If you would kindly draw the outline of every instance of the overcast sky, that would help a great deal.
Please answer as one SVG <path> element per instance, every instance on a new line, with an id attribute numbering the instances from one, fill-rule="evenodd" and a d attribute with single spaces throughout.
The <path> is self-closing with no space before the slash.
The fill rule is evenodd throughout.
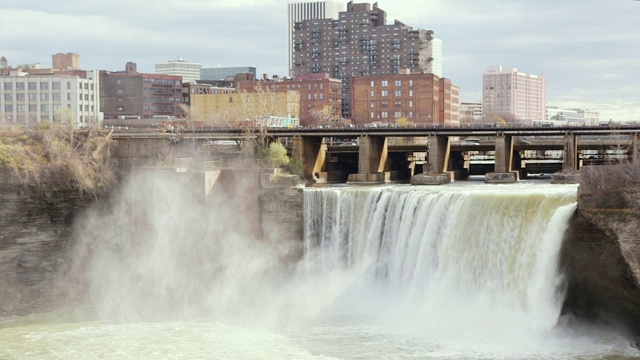
<path id="1" fill-rule="evenodd" d="M 514 67 L 523 72 L 547 77 L 547 103 L 565 107 L 580 107 L 600 111 L 601 120 L 640 120 L 640 1 L 626 0 L 379 0 L 379 7 L 386 11 L 388 22 L 397 19 L 412 27 L 434 30 L 435 36 L 442 39 L 444 48 L 443 75 L 461 88 L 462 101 L 481 101 L 482 75 L 490 64 Z M 51 67 L 51 55 L 58 52 L 80 53 L 82 69 L 123 70 L 127 61 L 137 62 L 139 71 L 153 73 L 155 64 L 180 57 L 207 67 L 226 66 L 255 66 L 260 73 L 287 75 L 286 18 L 287 0 L 106 0 L 82 1 L 59 0 L 0 0 L 0 56 L 5 56 L 12 66 L 22 63 L 41 63 L 43 67 Z"/>

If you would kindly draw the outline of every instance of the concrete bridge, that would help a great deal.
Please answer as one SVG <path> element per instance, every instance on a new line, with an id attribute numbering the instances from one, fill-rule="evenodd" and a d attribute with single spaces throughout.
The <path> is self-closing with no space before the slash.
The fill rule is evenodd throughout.
<path id="1" fill-rule="evenodd" d="M 269 141 L 279 140 L 288 145 L 292 155 L 301 161 L 305 177 L 320 182 L 379 183 L 410 180 L 412 184 L 441 184 L 456 179 L 463 179 L 472 174 L 484 173 L 486 183 L 505 183 L 514 182 L 527 173 L 548 172 L 555 170 L 553 182 L 577 182 L 577 173 L 581 165 L 603 163 L 610 161 L 638 161 L 638 137 L 640 126 L 635 127 L 530 127 L 508 128 L 483 127 L 429 128 L 401 128 L 267 129 L 238 129 L 210 128 L 190 129 L 175 133 L 131 131 L 118 132 L 113 135 L 119 143 L 117 156 L 122 158 L 148 155 L 164 151 L 167 146 L 173 146 L 187 153 L 208 144 L 234 141 L 240 146 L 247 144 L 247 140 L 258 139 Z"/>

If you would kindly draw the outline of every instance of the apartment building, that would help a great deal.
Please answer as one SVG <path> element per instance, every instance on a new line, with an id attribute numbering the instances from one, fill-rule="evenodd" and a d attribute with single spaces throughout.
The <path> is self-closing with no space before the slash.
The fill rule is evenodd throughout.
<path id="1" fill-rule="evenodd" d="M 269 79 L 265 75 L 262 80 L 256 81 L 237 81 L 236 85 L 239 92 L 247 92 L 266 91 L 275 93 L 292 90 L 298 92 L 300 97 L 299 102 L 300 106 L 299 117 L 301 126 L 308 126 L 323 123 L 328 121 L 339 122 L 341 117 L 340 116 L 342 98 L 341 89 L 342 91 L 341 80 L 330 78 L 328 73 L 297 76 L 293 78 L 282 78 L 276 77 Z"/>
<path id="2" fill-rule="evenodd" d="M 81 69 L 80 64 L 80 55 L 75 53 L 59 53 L 52 55 L 52 70 L 77 70 Z"/>
<path id="3" fill-rule="evenodd" d="M 288 53 L 288 61 L 289 77 L 293 77 L 295 75 L 293 67 L 294 57 L 294 36 L 293 30 L 296 23 L 306 20 L 319 19 L 338 19 L 340 11 L 344 11 L 344 5 L 341 1 L 326 0 L 306 1 L 289 3 L 287 8 L 288 12 L 287 16 L 288 20 L 287 37 Z"/>
<path id="4" fill-rule="evenodd" d="M 385 123 L 392 124 L 402 118 L 414 124 L 445 125 L 457 125 L 459 120 L 459 88 L 451 83 L 448 79 L 440 78 L 433 74 L 404 72 L 399 74 L 359 76 L 353 78 L 352 88 L 353 108 L 353 121 L 356 126 L 361 126 L 372 123 Z"/>
<path id="5" fill-rule="evenodd" d="M 481 122 L 482 118 L 482 108 L 483 110 L 482 102 L 460 102 L 460 115 L 459 117 L 460 123 L 465 123 L 469 124 Z"/>
<path id="6" fill-rule="evenodd" d="M 546 77 L 519 72 L 516 68 L 504 68 L 498 65 L 489 66 L 483 77 L 483 116 L 487 119 L 495 118 L 500 121 L 510 121 L 527 122 L 546 119 Z"/>
<path id="7" fill-rule="evenodd" d="M 100 79 L 97 71 L 86 71 L 81 75 L 61 75 L 52 73 L 31 75 L 25 72 L 16 69 L 10 71 L 8 76 L 0 76 L 0 123 L 6 125 L 34 126 L 43 121 L 70 124 L 75 128 L 85 128 L 102 122 L 101 105 L 99 93 Z"/>
<path id="8" fill-rule="evenodd" d="M 339 19 L 315 19 L 296 22 L 293 29 L 293 75 L 297 76 L 320 73 L 329 73 L 331 77 L 342 80 L 342 115 L 347 118 L 352 118 L 352 93 L 351 88 L 352 78 L 362 76 L 374 76 L 400 73 L 400 69 L 408 69 L 413 72 L 434 73 L 434 64 L 442 59 L 442 44 L 440 40 L 435 39 L 431 30 L 414 29 L 397 20 L 392 24 L 386 25 L 386 12 L 375 4 L 347 2 L 347 11 L 339 12 Z M 437 65 L 438 72 L 443 66 Z"/>
<path id="9" fill-rule="evenodd" d="M 105 119 L 150 119 L 155 116 L 170 117 L 181 117 L 183 112 L 180 106 L 182 102 L 182 77 L 174 75 L 150 74 L 137 72 L 137 67 L 135 63 L 130 62 L 126 64 L 126 70 L 117 72 L 102 71 L 100 75 L 100 93 L 102 109 Z"/>
<path id="10" fill-rule="evenodd" d="M 257 73 L 255 67 L 217 67 L 213 68 L 202 68 L 200 71 L 200 80 L 215 81 L 221 81 L 225 80 L 230 77 L 235 77 L 236 74 L 245 73 L 253 74 L 254 79 Z"/>

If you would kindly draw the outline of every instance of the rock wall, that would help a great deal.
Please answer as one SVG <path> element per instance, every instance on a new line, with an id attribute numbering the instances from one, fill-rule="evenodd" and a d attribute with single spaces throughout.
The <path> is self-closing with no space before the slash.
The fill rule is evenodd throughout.
<path id="1" fill-rule="evenodd" d="M 6 174 L 0 174 L 0 275 L 0 316 L 15 314 L 22 314 L 45 309 L 50 303 L 53 292 L 54 277 L 68 264 L 67 252 L 71 245 L 71 230 L 74 218 L 93 201 L 84 194 L 65 192 L 59 192 L 36 195 L 12 182 Z"/>
<path id="2" fill-rule="evenodd" d="M 563 310 L 579 318 L 624 328 L 636 338 L 640 337 L 640 211 L 640 194 L 634 184 L 623 185 L 606 177 L 600 181 L 604 167 L 598 167 L 597 171 L 586 167 L 581 170 L 581 182 L 578 200 L 578 210 L 573 218 L 563 250 L 563 262 L 567 283 L 567 293 Z M 617 180 L 623 177 L 614 175 L 619 171 L 634 171 L 618 167 L 606 173 L 616 176 Z"/>

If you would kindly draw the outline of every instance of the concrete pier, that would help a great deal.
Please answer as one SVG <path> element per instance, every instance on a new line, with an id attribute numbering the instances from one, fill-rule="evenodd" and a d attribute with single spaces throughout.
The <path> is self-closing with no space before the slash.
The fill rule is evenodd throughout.
<path id="1" fill-rule="evenodd" d="M 485 183 L 512 183 L 519 180 L 519 174 L 517 171 L 513 171 L 513 159 L 514 145 L 512 136 L 501 133 L 496 135 L 495 142 L 495 161 L 494 172 L 488 173 L 485 176 Z"/>
<path id="2" fill-rule="evenodd" d="M 386 137 L 376 136 L 363 136 L 358 139 L 359 146 L 358 169 L 358 174 L 349 174 L 347 183 L 383 183 L 390 181 L 390 176 L 386 171 L 386 167 L 388 156 L 388 146 Z"/>
<path id="3" fill-rule="evenodd" d="M 448 167 L 450 155 L 450 142 L 448 136 L 429 136 L 428 141 L 428 162 L 423 165 L 423 173 L 412 176 L 411 181 L 411 185 L 438 185 L 451 182 L 453 174 L 448 172 Z"/>
<path id="4" fill-rule="evenodd" d="M 566 134 L 564 137 L 563 160 L 562 171 L 558 173 L 553 174 L 552 179 L 552 183 L 564 184 L 573 183 L 579 183 L 578 164 L 578 146 L 576 134 Z"/>

